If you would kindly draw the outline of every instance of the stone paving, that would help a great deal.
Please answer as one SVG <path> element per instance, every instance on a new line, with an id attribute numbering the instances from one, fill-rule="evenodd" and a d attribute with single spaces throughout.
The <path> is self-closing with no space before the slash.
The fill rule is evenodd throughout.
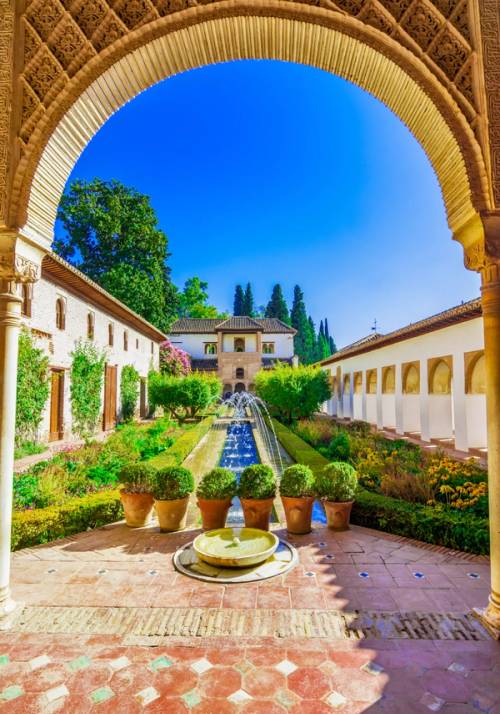
<path id="1" fill-rule="evenodd" d="M 0 633 L 0 710 L 12 712 L 157 712 L 301 714 L 331 712 L 490 712 L 500 714 L 500 647 L 476 624 L 468 633 L 439 631 L 426 624 L 444 617 L 464 617 L 473 606 L 484 606 L 489 591 L 487 559 L 430 547 L 359 527 L 337 535 L 322 526 L 309 535 L 292 537 L 300 557 L 299 565 L 287 575 L 246 586 L 203 583 L 174 572 L 171 554 L 199 533 L 195 530 L 170 535 L 159 534 L 155 526 L 135 531 L 116 524 L 50 544 L 13 554 L 13 596 L 26 604 L 9 632 Z M 310 612 L 311 622 L 325 613 L 345 618 L 378 612 L 414 623 L 409 631 L 379 630 L 346 637 L 339 633 L 327 637 L 313 628 L 293 637 L 285 627 L 269 636 L 268 619 L 278 613 L 283 621 L 292 623 Z M 193 610 L 211 623 L 200 636 L 195 616 L 176 627 L 158 628 L 158 621 L 175 622 L 175 612 Z M 224 630 L 224 622 L 251 612 L 253 626 Z M 141 621 L 141 636 L 134 636 L 134 617 L 149 611 L 152 618 Z M 103 608 L 108 608 L 104 626 L 92 627 Z M 121 617 L 120 634 L 113 634 L 113 621 Z"/>

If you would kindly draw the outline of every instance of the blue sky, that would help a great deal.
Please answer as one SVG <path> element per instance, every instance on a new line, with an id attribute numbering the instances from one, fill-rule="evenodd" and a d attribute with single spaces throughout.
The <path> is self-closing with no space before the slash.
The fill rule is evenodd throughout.
<path id="1" fill-rule="evenodd" d="M 209 282 L 210 301 L 222 309 L 231 309 L 235 283 L 251 281 L 258 305 L 267 303 L 273 283 L 280 281 L 289 300 L 296 282 L 304 289 L 307 307 L 316 322 L 326 315 L 339 347 L 368 333 L 376 317 L 380 332 L 388 331 L 479 295 L 478 276 L 463 269 L 462 248 L 451 239 L 437 179 L 420 145 L 397 118 L 376 99 L 342 79 L 313 68 L 281 62 L 259 60 L 214 65 L 185 73 L 156 85 L 125 106 L 106 123 L 81 156 L 70 178 L 115 178 L 151 196 L 161 227 L 169 237 L 173 280 L 179 285 L 194 274 Z"/>

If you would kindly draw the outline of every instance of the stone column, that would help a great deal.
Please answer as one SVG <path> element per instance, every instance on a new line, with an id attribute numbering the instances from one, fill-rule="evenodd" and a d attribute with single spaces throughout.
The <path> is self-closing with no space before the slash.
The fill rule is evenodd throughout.
<path id="1" fill-rule="evenodd" d="M 367 374 L 366 370 L 362 370 L 362 389 L 361 412 L 361 417 L 362 421 L 367 421 Z"/>
<path id="2" fill-rule="evenodd" d="M 31 261 L 19 256 L 1 256 L 0 261 L 0 444 L 0 620 L 14 610 L 15 604 L 10 596 L 10 564 L 14 458 L 18 344 L 19 331 L 21 323 L 21 313 L 22 299 L 20 295 L 20 282 L 34 283 L 38 276 L 38 266 Z"/>
<path id="3" fill-rule="evenodd" d="M 351 371 L 350 376 L 350 389 L 349 404 L 350 416 L 351 420 L 354 420 L 354 372 Z"/>
<path id="4" fill-rule="evenodd" d="M 13 473 L 17 376 L 18 342 L 22 301 L 17 291 L 18 286 L 16 282 L 9 283 L 3 281 L 0 296 L 0 505 L 0 617 L 9 613 L 16 606 L 11 599 L 9 590 L 13 483 Z"/>
<path id="5" fill-rule="evenodd" d="M 490 530 L 491 592 L 486 610 L 478 611 L 482 621 L 496 638 L 500 638 L 500 259 L 496 261 L 488 261 L 482 272 L 482 303 L 485 344 L 487 421 L 488 429 L 488 477 Z"/>

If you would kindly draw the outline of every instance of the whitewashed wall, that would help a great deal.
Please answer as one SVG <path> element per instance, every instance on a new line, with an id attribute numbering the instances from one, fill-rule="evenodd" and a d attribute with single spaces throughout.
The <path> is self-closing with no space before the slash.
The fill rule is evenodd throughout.
<path id="1" fill-rule="evenodd" d="M 457 449 L 464 450 L 486 446 L 486 411 L 485 396 L 481 394 L 465 394 L 465 353 L 484 350 L 483 325 L 482 317 L 460 323 L 351 357 L 342 358 L 324 367 L 333 376 L 337 375 L 337 368 L 341 369 L 341 386 L 345 375 L 373 369 L 378 369 L 377 395 L 355 394 L 352 399 L 352 409 L 349 410 L 349 396 L 342 393 L 340 401 L 335 397 L 324 405 L 324 410 L 331 414 L 357 419 L 362 419 L 380 427 L 384 426 L 395 427 L 398 433 L 419 432 L 424 442 L 436 438 L 454 438 Z M 452 395 L 438 395 L 428 394 L 427 366 L 430 359 L 452 355 Z M 414 361 L 420 362 L 420 395 L 402 394 L 402 365 Z M 381 381 L 382 367 L 396 365 L 396 394 L 381 394 Z M 367 387 L 363 380 L 363 391 Z"/>
<path id="2" fill-rule="evenodd" d="M 184 350 L 194 359 L 213 359 L 214 355 L 206 355 L 204 351 L 205 343 L 210 342 L 217 342 L 217 333 L 208 333 L 206 334 L 175 334 L 170 336 L 170 341 L 176 346 Z M 262 333 L 262 343 L 267 342 L 273 342 L 275 350 L 273 356 L 280 358 L 292 358 L 294 353 L 293 335 L 277 333 Z M 255 352 L 257 348 L 256 334 L 243 334 L 239 335 L 231 333 L 223 335 L 223 350 L 229 352 L 234 350 L 234 339 L 238 337 L 245 338 L 246 351 L 251 352 Z"/>
<path id="3" fill-rule="evenodd" d="M 87 316 L 89 312 L 94 312 L 94 344 L 106 352 L 106 363 L 117 366 L 117 410 L 119 414 L 121 369 L 126 365 L 133 365 L 142 377 L 146 377 L 151 366 L 158 369 L 159 361 L 159 343 L 155 341 L 69 291 L 53 284 L 45 278 L 41 278 L 34 286 L 31 318 L 23 317 L 22 322 L 28 327 L 46 334 L 36 337 L 37 344 L 48 354 L 50 367 L 65 369 L 64 412 L 64 437 L 70 439 L 72 422 L 71 413 L 69 369 L 72 361 L 71 353 L 79 339 L 87 340 Z M 64 330 L 59 330 L 56 326 L 56 301 L 60 296 L 66 300 L 66 317 Z M 50 396 L 39 431 L 39 439 L 46 442 L 49 432 Z M 108 323 L 114 324 L 114 344 L 111 348 L 108 344 Z M 124 350 L 123 332 L 128 331 L 128 351 Z"/>

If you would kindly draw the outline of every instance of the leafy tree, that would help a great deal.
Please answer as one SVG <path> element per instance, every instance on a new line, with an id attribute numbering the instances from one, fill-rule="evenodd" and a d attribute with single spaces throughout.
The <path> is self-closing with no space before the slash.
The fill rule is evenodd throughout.
<path id="1" fill-rule="evenodd" d="M 225 317 L 225 315 L 220 315 L 216 307 L 207 304 L 208 298 L 208 283 L 195 276 L 186 280 L 183 291 L 179 296 L 179 317 L 198 318 L 212 318 Z"/>
<path id="2" fill-rule="evenodd" d="M 92 279 L 139 314 L 162 330 L 167 331 L 177 312 L 177 291 L 170 279 L 170 270 L 166 264 L 169 256 L 167 236 L 158 228 L 158 220 L 149 197 L 115 180 L 107 181 L 96 178 L 91 181 L 75 180 L 62 198 L 57 215 L 67 234 L 55 240 L 54 248 L 57 253 L 80 269 Z"/>
<path id="3" fill-rule="evenodd" d="M 280 284 L 276 284 L 273 288 L 271 298 L 267 305 L 265 313 L 265 317 L 270 318 L 276 318 L 288 325 L 290 324 L 290 317 L 288 307 L 284 298 L 281 286 Z"/>
<path id="4" fill-rule="evenodd" d="M 22 329 L 19 338 L 19 350 L 17 380 L 16 427 L 16 442 L 17 446 L 28 440 L 35 440 L 37 430 L 41 422 L 44 408 L 49 395 L 48 358 L 43 351 L 35 346 L 32 336 L 27 329 Z"/>
<path id="5" fill-rule="evenodd" d="M 73 430 L 81 436 L 88 436 L 94 434 L 99 419 L 101 407 L 101 395 L 104 377 L 104 371 L 105 353 L 98 350 L 93 343 L 79 340 L 71 354 L 72 360 L 70 373 L 71 383 L 70 389 L 73 421 Z"/>
<path id="6" fill-rule="evenodd" d="M 252 289 L 250 283 L 247 283 L 244 295 L 243 308 L 243 312 L 242 314 L 253 318 L 255 312 L 255 308 L 253 294 Z"/>
<path id="7" fill-rule="evenodd" d="M 153 405 L 162 407 L 181 423 L 187 419 L 197 417 L 201 411 L 207 408 L 220 396 L 222 386 L 220 382 L 215 376 L 196 373 L 183 377 L 155 374 L 149 376 L 149 395 L 150 401 Z"/>
<path id="8" fill-rule="evenodd" d="M 322 320 L 321 319 L 317 340 L 317 360 L 319 361 L 325 359 L 330 356 L 331 352 L 330 351 L 329 341 L 327 340 L 325 332 L 325 328 Z M 325 322 L 327 325 L 327 321 L 325 318 Z"/>
<path id="9" fill-rule="evenodd" d="M 256 394 L 266 402 L 281 419 L 288 423 L 301 418 L 307 418 L 320 408 L 320 405 L 331 397 L 331 391 L 328 381 L 328 376 L 325 371 L 311 366 L 299 366 L 294 368 L 287 365 L 278 364 L 271 370 L 261 370 L 255 377 Z"/>
<path id="10" fill-rule="evenodd" d="M 311 357 L 313 346 L 310 325 L 307 316 L 303 292 L 297 284 L 294 289 L 294 295 L 291 313 L 291 326 L 296 329 L 297 333 L 294 338 L 294 346 L 295 354 L 298 356 L 301 363 L 307 364 L 311 361 Z"/>
<path id="11" fill-rule="evenodd" d="M 122 369 L 121 373 L 120 392 L 122 417 L 123 421 L 130 421 L 134 418 L 139 392 L 139 387 L 140 375 L 133 365 L 125 365 Z"/>
<path id="12" fill-rule="evenodd" d="M 239 283 L 235 289 L 234 301 L 233 306 L 233 316 L 240 316 L 244 315 L 244 293 L 241 285 Z"/>
<path id="13" fill-rule="evenodd" d="M 307 357 L 306 363 L 309 364 L 316 362 L 318 358 L 318 341 L 317 339 L 314 321 L 310 315 L 308 318 L 308 324 L 309 330 L 308 341 L 310 345 L 309 350 Z"/>

